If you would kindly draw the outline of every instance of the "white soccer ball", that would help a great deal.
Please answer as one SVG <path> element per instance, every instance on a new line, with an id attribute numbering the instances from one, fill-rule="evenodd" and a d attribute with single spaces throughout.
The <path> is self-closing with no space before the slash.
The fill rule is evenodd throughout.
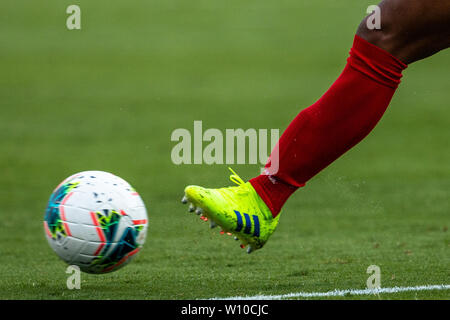
<path id="1" fill-rule="evenodd" d="M 110 173 L 99 171 L 85 171 L 73 175 L 63 181 L 54 191 L 51 196 L 45 213 L 44 226 L 46 237 L 50 245 L 60 258 L 69 264 L 79 266 L 82 271 L 90 273 L 105 273 L 115 271 L 129 263 L 144 244 L 147 230 L 148 220 L 145 206 L 139 194 L 123 179 Z"/>

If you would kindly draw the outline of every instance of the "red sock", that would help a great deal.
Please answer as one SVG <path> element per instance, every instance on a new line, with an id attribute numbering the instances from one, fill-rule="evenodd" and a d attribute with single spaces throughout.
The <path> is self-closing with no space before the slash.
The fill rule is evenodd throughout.
<path id="1" fill-rule="evenodd" d="M 402 71 L 408 66 L 392 55 L 356 35 L 345 69 L 341 75 L 325 94 L 313 105 L 303 110 L 290 124 L 281 137 L 270 157 L 264 174 L 249 181 L 271 210 L 274 217 L 280 212 L 281 208 L 292 193 L 299 187 L 304 186 L 306 182 L 367 136 L 381 118 L 390 102 L 402 76 Z"/>

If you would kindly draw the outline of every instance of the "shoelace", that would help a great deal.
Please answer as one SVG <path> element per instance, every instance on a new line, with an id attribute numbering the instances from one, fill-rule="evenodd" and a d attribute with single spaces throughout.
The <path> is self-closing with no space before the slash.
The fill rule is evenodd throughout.
<path id="1" fill-rule="evenodd" d="M 239 188 L 238 190 L 239 193 L 244 194 L 249 192 L 249 187 L 245 186 L 245 181 L 241 178 L 239 176 L 233 169 L 229 167 L 229 169 L 232 173 L 232 175 L 230 175 L 230 180 L 236 184 L 237 184 L 237 187 L 232 187 L 234 188 Z M 260 210 L 258 205 L 255 201 L 253 197 L 251 197 L 252 201 L 250 205 L 251 207 L 250 212 L 253 211 Z M 229 190 L 229 188 L 225 188 L 224 190 Z M 233 199 L 232 195 L 230 198 Z M 239 187 L 243 186 L 240 189 Z"/>
<path id="2" fill-rule="evenodd" d="M 245 183 L 233 169 L 229 167 L 228 169 L 233 173 L 230 176 L 230 180 L 239 186 L 244 185 L 242 184 L 246 184 Z"/>

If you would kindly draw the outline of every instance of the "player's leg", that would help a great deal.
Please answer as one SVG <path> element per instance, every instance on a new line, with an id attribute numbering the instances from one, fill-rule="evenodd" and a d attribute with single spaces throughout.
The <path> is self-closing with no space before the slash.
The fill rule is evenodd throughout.
<path id="1" fill-rule="evenodd" d="M 347 65 L 337 80 L 323 96 L 313 105 L 303 110 L 291 123 L 281 137 L 267 164 L 265 173 L 245 183 L 234 174 L 231 180 L 238 183 L 238 187 L 215 189 L 207 189 L 195 186 L 186 187 L 184 202 L 191 202 L 198 213 L 216 222 L 226 231 L 232 232 L 245 244 L 250 244 L 250 251 L 262 247 L 273 232 L 277 224 L 281 208 L 292 193 L 368 135 L 383 115 L 402 77 L 402 70 L 410 63 L 431 55 L 447 47 L 448 43 L 450 7 L 447 0 L 426 0 L 421 1 L 403 0 L 386 0 L 381 3 L 381 30 L 370 30 L 365 27 L 365 21 L 359 26 L 350 54 Z"/>
<path id="2" fill-rule="evenodd" d="M 249 180 L 258 193 L 269 206 L 273 214 L 277 215 L 287 199 L 297 188 L 302 186 L 310 179 L 367 136 L 383 115 L 400 81 L 402 71 L 406 65 L 433 54 L 450 46 L 450 2 L 446 0 L 385 0 L 380 3 L 381 13 L 381 30 L 367 28 L 367 17 L 363 20 L 358 29 L 354 44 L 346 67 L 338 79 L 318 102 L 301 112 L 288 127 L 280 139 L 275 151 L 279 158 L 279 163 L 274 166 L 271 159 L 268 165 L 267 174 Z M 271 172 L 272 167 L 279 167 L 278 172 Z"/>
<path id="3" fill-rule="evenodd" d="M 450 46 L 450 1 L 446 0 L 384 0 L 379 5 L 381 12 L 381 30 L 376 29 L 372 30 L 367 27 L 367 20 L 371 17 L 368 16 L 362 21 L 357 31 L 357 35 L 380 48 L 390 53 L 406 64 L 410 64 L 416 61 L 430 56 Z"/>

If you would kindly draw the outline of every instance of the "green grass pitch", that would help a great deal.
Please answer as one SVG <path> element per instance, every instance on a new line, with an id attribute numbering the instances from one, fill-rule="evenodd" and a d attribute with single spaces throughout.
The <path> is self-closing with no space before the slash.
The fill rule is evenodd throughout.
<path id="1" fill-rule="evenodd" d="M 207 128 L 285 128 L 297 113 L 317 100 L 337 77 L 344 66 L 355 30 L 371 2 L 351 0 L 333 1 L 273 0 L 119 1 L 4 1 L 0 2 L 0 187 L 0 299 L 187 299 L 255 295 L 275 295 L 296 292 L 324 292 L 336 289 L 365 289 L 368 276 L 366 268 L 373 264 L 381 267 L 381 287 L 449 284 L 450 267 L 450 166 L 449 51 L 412 65 L 405 72 L 404 80 L 385 116 L 369 137 L 312 180 L 287 202 L 278 229 L 264 249 L 248 255 L 230 237 L 222 236 L 184 208 L 180 202 L 184 186 L 192 183 L 219 188 L 229 184 L 227 165 L 174 165 L 171 161 L 171 132 L 177 128 L 192 128 L 194 120 L 201 120 Z M 81 290 L 67 290 L 66 265 L 52 252 L 45 239 L 42 224 L 45 207 L 52 190 L 63 178 L 82 170 L 102 170 L 112 172 L 129 181 L 141 194 L 149 212 L 149 232 L 145 247 L 132 263 L 118 272 L 99 276 L 82 274 Z M 450 291 L 445 290 L 345 297 L 354 299 L 449 299 Z M 82 29 L 70 31 L 66 27 L 66 7 L 77 3 L 82 9 Z M 258 165 L 233 165 L 234 169 L 246 180 L 260 172 Z"/>

